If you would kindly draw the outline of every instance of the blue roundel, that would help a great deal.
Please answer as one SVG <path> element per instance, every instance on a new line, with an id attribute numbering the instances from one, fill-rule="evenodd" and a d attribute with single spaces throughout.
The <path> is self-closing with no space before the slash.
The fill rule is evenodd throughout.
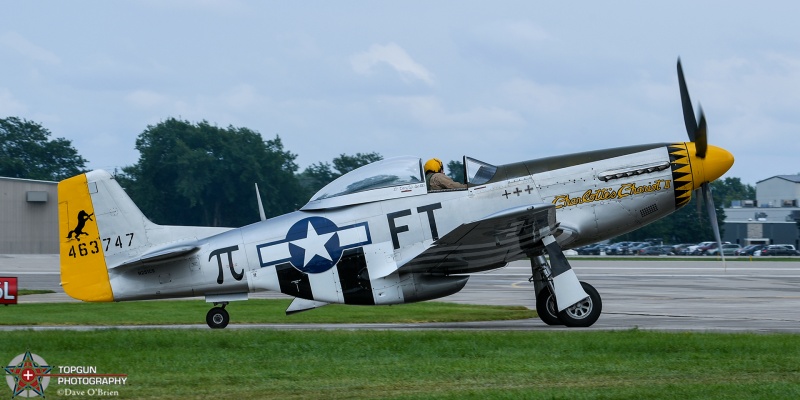
<path id="1" fill-rule="evenodd" d="M 289 230 L 286 237 L 289 247 L 291 265 L 301 271 L 307 273 L 321 273 L 330 269 L 340 260 L 343 250 L 340 244 L 338 232 L 339 228 L 331 221 L 323 217 L 309 217 L 296 222 Z"/>

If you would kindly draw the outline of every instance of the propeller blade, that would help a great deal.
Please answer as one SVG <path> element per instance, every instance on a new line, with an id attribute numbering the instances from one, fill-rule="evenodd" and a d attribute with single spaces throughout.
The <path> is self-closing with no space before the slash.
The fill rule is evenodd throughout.
<path id="1" fill-rule="evenodd" d="M 694 139 L 696 151 L 696 156 L 700 158 L 705 158 L 706 153 L 707 149 L 707 126 L 705 117 L 702 108 L 700 110 L 700 120 L 698 128 L 694 135 L 696 139 Z"/>
<path id="2" fill-rule="evenodd" d="M 682 106 L 685 124 L 690 141 L 695 142 L 695 134 L 698 129 L 697 123 L 685 79 L 680 59 L 679 57 L 677 64 L 677 67 Z"/>
<path id="3" fill-rule="evenodd" d="M 705 182 L 707 183 L 702 184 L 702 189 L 709 217 L 718 247 L 719 253 L 722 259 L 723 265 L 726 271 L 726 266 L 724 253 L 722 250 L 722 246 L 721 237 L 717 220 L 716 211 L 714 202 L 709 183 Z"/>
<path id="4" fill-rule="evenodd" d="M 682 106 L 685 124 L 690 141 L 695 143 L 695 156 L 701 159 L 705 159 L 708 148 L 707 133 L 707 122 L 701 106 L 700 108 L 699 125 L 695 116 L 684 75 L 680 59 L 678 58 L 677 67 Z M 694 192 L 697 199 L 697 207 L 698 217 L 700 216 L 701 204 L 700 206 L 701 197 L 705 202 L 709 218 L 723 263 L 724 268 L 726 269 L 725 260 L 715 206 L 709 182 L 705 182 Z M 700 195 L 700 190 L 702 190 L 702 198 Z"/>
<path id="5" fill-rule="evenodd" d="M 696 200 L 696 211 L 698 220 L 700 220 L 702 213 L 703 194 L 700 188 L 699 188 L 694 191 L 694 196 Z"/>

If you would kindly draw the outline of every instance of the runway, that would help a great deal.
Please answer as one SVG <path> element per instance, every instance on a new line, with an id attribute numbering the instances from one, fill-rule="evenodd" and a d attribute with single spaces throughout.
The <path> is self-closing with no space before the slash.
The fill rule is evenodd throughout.
<path id="1" fill-rule="evenodd" d="M 571 259 L 570 262 L 581 280 L 591 283 L 600 293 L 603 303 L 603 314 L 591 329 L 611 330 L 636 328 L 649 330 L 696 331 L 800 332 L 800 262 L 738 261 L 728 263 L 724 269 L 721 262 L 668 260 L 660 261 L 643 261 L 632 257 L 630 261 L 588 261 Z M 472 299 L 480 299 L 480 304 L 521 304 L 533 307 L 533 295 L 527 280 L 530 275 L 530 267 L 525 263 L 516 262 L 499 271 L 483 276 L 474 276 L 466 288 L 456 295 L 448 297 L 446 301 L 477 303 Z"/>
<path id="2" fill-rule="evenodd" d="M 568 328 L 547 326 L 537 319 L 518 321 L 505 321 L 470 323 L 391 324 L 286 324 L 244 325 L 236 324 L 235 303 L 229 306 L 232 322 L 226 329 L 380 329 L 420 330 L 439 329 L 472 330 L 620 330 L 633 329 L 669 331 L 758 332 L 800 332 L 800 259 L 795 262 L 764 261 L 756 258 L 752 261 L 729 261 L 725 269 L 720 261 L 692 261 L 670 258 L 647 260 L 632 257 L 623 261 L 569 258 L 578 278 L 595 286 L 602 298 L 604 313 L 592 328 Z M 496 305 L 519 305 L 535 308 L 533 289 L 527 279 L 531 275 L 528 262 L 515 262 L 504 268 L 486 273 L 473 275 L 464 289 L 459 293 L 439 300 L 451 302 Z M 72 301 L 59 287 L 58 263 L 57 256 L 30 256 L 0 255 L 0 276 L 18 276 L 21 288 L 56 290 L 55 294 L 20 296 L 19 303 Z M 135 327 L 67 327 L 76 330 L 114 328 L 123 329 L 172 328 L 176 329 L 207 328 L 199 315 L 198 325 Z M 273 293 L 251 294 L 251 298 L 281 298 L 285 295 Z M 62 327 L 0 327 L 0 330 L 21 329 L 66 329 Z"/>

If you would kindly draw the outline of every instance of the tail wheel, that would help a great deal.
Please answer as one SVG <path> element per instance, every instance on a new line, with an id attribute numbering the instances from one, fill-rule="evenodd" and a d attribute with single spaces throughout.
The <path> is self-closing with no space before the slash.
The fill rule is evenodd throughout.
<path id="1" fill-rule="evenodd" d="M 594 324 L 599 317 L 602 311 L 602 302 L 599 294 L 593 286 L 585 282 L 580 282 L 584 291 L 590 296 L 586 298 L 558 313 L 558 317 L 563 324 L 569 327 L 588 327 Z"/>
<path id="2" fill-rule="evenodd" d="M 555 298 L 548 287 L 544 287 L 540 292 L 536 299 L 536 310 L 539 317 L 542 321 L 548 325 L 565 325 L 559 318 Z"/>
<path id="3" fill-rule="evenodd" d="M 209 310 L 206 317 L 206 321 L 209 327 L 213 329 L 222 329 L 226 327 L 230 321 L 230 317 L 228 312 L 224 308 L 220 307 L 214 307 Z"/>

